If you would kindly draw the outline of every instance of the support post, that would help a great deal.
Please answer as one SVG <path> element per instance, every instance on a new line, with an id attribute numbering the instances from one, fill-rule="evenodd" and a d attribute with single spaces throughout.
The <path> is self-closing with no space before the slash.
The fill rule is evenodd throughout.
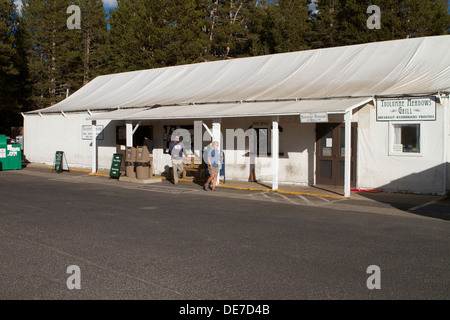
<path id="1" fill-rule="evenodd" d="M 351 173 L 351 126 L 352 114 L 352 110 L 346 112 L 344 117 L 345 123 L 345 158 L 344 169 L 345 167 L 344 174 L 344 197 L 350 197 Z"/>
<path id="2" fill-rule="evenodd" d="M 220 150 L 222 146 L 221 131 L 221 119 L 214 119 L 212 125 L 212 140 L 215 141 L 219 142 L 219 148 Z"/>
<path id="3" fill-rule="evenodd" d="M 94 120 L 93 119 L 91 128 L 92 130 L 92 173 L 96 173 L 97 171 L 97 140 L 96 125 L 96 121 Z"/>
<path id="4" fill-rule="evenodd" d="M 222 138 L 221 131 L 221 119 L 214 119 L 212 125 L 212 138 L 213 142 L 216 141 L 220 144 L 219 145 L 218 150 L 222 150 L 222 141 L 221 136 Z M 220 179 L 218 178 L 216 182 L 216 185 L 218 185 Z"/>
<path id="5" fill-rule="evenodd" d="M 202 154 L 203 148 L 202 149 L 203 135 L 202 127 L 203 125 L 203 121 L 194 121 L 194 157 L 198 157 L 202 158 Z"/>
<path id="6" fill-rule="evenodd" d="M 444 165 L 443 167 L 444 173 L 443 190 L 443 194 L 447 194 L 448 182 L 448 176 L 449 172 L 448 169 L 448 147 L 449 125 L 449 116 L 450 98 L 447 94 L 447 98 L 441 98 L 440 94 L 439 96 L 439 102 L 444 108 L 444 126 L 443 131 L 444 129 L 443 136 L 443 159 L 442 161 Z"/>
<path id="7" fill-rule="evenodd" d="M 126 125 L 126 147 L 133 147 L 133 126 L 131 122 L 127 122 Z"/>
<path id="8" fill-rule="evenodd" d="M 272 155 L 272 179 L 273 177 L 272 186 L 272 190 L 278 190 L 278 182 L 279 160 L 279 129 L 278 124 L 279 118 L 277 117 L 273 117 L 272 120 L 272 129 L 271 133 L 272 139 L 271 151 Z"/>

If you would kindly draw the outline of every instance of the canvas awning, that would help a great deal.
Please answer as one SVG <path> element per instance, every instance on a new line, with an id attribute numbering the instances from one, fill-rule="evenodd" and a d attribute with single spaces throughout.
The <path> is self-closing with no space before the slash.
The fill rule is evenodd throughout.
<path id="1" fill-rule="evenodd" d="M 450 35 L 438 36 L 369 43 L 349 46 L 312 50 L 176 66 L 99 76 L 64 100 L 48 108 L 29 112 L 30 113 L 53 113 L 108 109 L 150 107 L 157 105 L 183 105 L 205 103 L 226 103 L 296 99 L 312 99 L 354 97 L 368 97 L 384 95 L 428 94 L 450 91 Z"/>
<path id="2" fill-rule="evenodd" d="M 364 98 L 355 98 L 353 99 L 306 100 L 296 101 L 287 101 L 251 103 L 217 104 L 206 104 L 183 106 L 173 106 L 149 108 L 123 109 L 99 114 L 89 117 L 88 120 L 152 120 L 175 119 L 201 119 L 216 118 L 239 117 L 296 115 L 312 112 L 344 113 L 372 101 L 372 99 Z"/>

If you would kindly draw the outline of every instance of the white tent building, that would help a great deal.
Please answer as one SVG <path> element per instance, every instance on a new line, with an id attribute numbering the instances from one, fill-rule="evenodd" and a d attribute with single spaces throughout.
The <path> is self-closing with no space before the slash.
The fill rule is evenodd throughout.
<path id="1" fill-rule="evenodd" d="M 61 102 L 49 107 L 24 114 L 24 150 L 28 161 L 52 164 L 56 150 L 63 150 L 71 167 L 110 168 L 113 154 L 137 143 L 142 135 L 149 135 L 154 143 L 154 172 L 161 175 L 171 166 L 170 157 L 165 152 L 172 128 L 183 128 L 194 134 L 193 140 L 202 142 L 204 131 L 210 132 L 214 140 L 219 140 L 226 155 L 226 178 L 248 180 L 252 169 L 258 180 L 272 182 L 275 190 L 279 183 L 307 185 L 343 185 L 347 197 L 351 188 L 443 194 L 449 189 L 450 181 L 447 165 L 450 154 L 448 146 L 449 127 L 450 61 L 450 36 L 436 36 L 279 54 L 178 66 L 99 76 Z M 244 145 L 235 142 L 238 129 L 252 133 L 257 149 L 256 155 L 250 152 L 248 140 Z"/>

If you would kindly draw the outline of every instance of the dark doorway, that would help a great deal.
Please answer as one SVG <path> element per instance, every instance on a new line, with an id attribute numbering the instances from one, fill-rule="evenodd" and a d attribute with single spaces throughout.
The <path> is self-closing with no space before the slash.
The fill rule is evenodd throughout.
<path id="1" fill-rule="evenodd" d="M 152 126 L 146 125 L 142 126 L 139 126 L 133 136 L 133 146 L 135 147 L 144 145 L 144 137 L 146 137 L 154 142 L 153 139 L 153 133 Z"/>
<path id="2" fill-rule="evenodd" d="M 150 125 L 140 125 L 136 131 L 133 136 L 133 147 L 142 146 L 144 141 L 144 137 L 147 137 L 154 142 L 153 139 L 153 127 Z M 122 154 L 124 160 L 125 159 L 126 147 L 126 126 L 116 126 L 116 153 Z M 125 161 L 122 161 L 120 171 L 125 171 Z"/>

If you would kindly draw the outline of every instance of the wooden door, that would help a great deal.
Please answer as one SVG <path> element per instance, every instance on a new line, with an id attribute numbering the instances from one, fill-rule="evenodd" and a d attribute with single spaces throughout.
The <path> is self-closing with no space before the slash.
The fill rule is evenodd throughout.
<path id="1" fill-rule="evenodd" d="M 345 124 L 341 123 L 328 123 L 324 124 L 316 124 L 316 185 L 343 186 L 345 177 Z M 356 186 L 356 156 L 357 152 L 356 148 L 357 144 L 357 123 L 352 123 L 351 156 L 351 185 L 352 187 Z"/>

